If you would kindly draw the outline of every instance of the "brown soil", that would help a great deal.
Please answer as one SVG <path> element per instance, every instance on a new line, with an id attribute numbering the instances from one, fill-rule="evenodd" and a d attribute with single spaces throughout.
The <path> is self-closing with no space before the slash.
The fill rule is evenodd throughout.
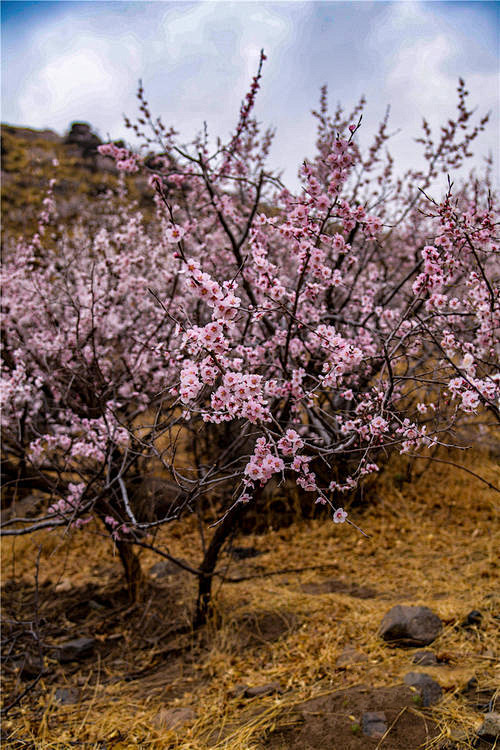
<path id="1" fill-rule="evenodd" d="M 419 748 L 440 734 L 436 723 L 415 710 L 418 697 L 409 688 L 402 686 L 375 689 L 364 687 L 351 688 L 305 702 L 297 707 L 296 715 L 301 723 L 295 726 L 277 730 L 271 734 L 267 746 L 271 750 L 316 750 L 320 748 L 344 748 L 351 750 L 369 750 L 382 747 L 386 750 L 401 750 L 401 748 Z M 364 736 L 358 717 L 369 711 L 383 712 L 387 719 L 387 732 L 381 737 L 375 738 Z M 293 713 L 290 718 L 293 722 Z"/>

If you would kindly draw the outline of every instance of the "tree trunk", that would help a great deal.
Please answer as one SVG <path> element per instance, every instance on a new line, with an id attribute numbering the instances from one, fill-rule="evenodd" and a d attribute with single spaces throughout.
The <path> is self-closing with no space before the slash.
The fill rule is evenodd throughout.
<path id="1" fill-rule="evenodd" d="M 260 489 L 255 492 L 253 501 L 246 503 L 239 502 L 231 509 L 217 527 L 203 558 L 200 568 L 197 603 L 193 623 L 194 630 L 200 627 L 206 623 L 210 609 L 213 575 L 220 551 L 229 537 L 237 531 L 240 520 L 255 503 L 261 495 Z"/>
<path id="2" fill-rule="evenodd" d="M 117 540 L 113 541 L 118 551 L 123 568 L 130 600 L 134 602 L 138 599 L 143 581 L 143 575 L 139 557 L 135 552 L 132 543 L 127 541 Z M 104 525 L 111 538 L 113 530 L 113 527 L 106 522 L 106 509 L 102 507 L 97 507 L 96 513 Z"/>
<path id="3" fill-rule="evenodd" d="M 123 566 L 129 595 L 131 602 L 135 602 L 139 597 L 143 581 L 143 575 L 139 558 L 135 552 L 131 543 L 120 541 L 115 542 Z"/>

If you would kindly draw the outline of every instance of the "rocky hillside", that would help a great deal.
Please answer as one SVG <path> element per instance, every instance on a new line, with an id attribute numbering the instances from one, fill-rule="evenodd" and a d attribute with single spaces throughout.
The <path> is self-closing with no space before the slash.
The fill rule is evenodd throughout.
<path id="1" fill-rule="evenodd" d="M 83 201 L 91 200 L 110 189 L 116 189 L 118 184 L 118 173 L 112 160 L 99 154 L 97 148 L 101 141 L 93 132 L 91 126 L 85 123 L 73 123 L 64 138 L 51 130 L 38 130 L 1 124 L 1 152 L 2 156 L 1 173 L 1 198 L 3 231 L 17 235 L 32 232 L 36 225 L 36 219 L 50 179 L 56 179 L 55 193 L 62 221 L 69 221 L 77 215 Z M 134 175 L 126 178 L 131 197 L 137 199 L 145 205 L 149 203 L 151 194 L 144 179 Z"/>

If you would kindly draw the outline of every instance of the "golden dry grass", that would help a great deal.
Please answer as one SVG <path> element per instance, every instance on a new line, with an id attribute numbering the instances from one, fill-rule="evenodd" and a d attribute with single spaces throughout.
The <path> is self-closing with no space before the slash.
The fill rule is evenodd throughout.
<path id="1" fill-rule="evenodd" d="M 182 656 L 162 656 L 162 643 L 143 650 L 140 657 L 146 668 L 135 679 L 125 680 L 127 669 L 116 660 L 110 663 L 97 660 L 84 672 L 58 676 L 57 687 L 80 680 L 81 698 L 77 705 L 61 706 L 54 701 L 55 684 L 44 679 L 3 724 L 10 739 L 4 747 L 29 747 L 51 750 L 80 745 L 87 748 L 201 750 L 208 747 L 252 750 L 266 747 L 266 736 L 299 703 L 314 696 L 355 685 L 386 686 L 400 683 L 408 671 L 424 671 L 436 677 L 445 691 L 442 701 L 425 713 L 439 724 L 441 733 L 431 746 L 438 748 L 446 738 L 458 737 L 456 747 L 466 748 L 483 717 L 462 691 L 472 677 L 489 696 L 499 683 L 499 561 L 498 494 L 470 476 L 446 464 L 432 464 L 411 482 L 404 482 L 400 459 L 381 476 L 367 508 L 353 509 L 352 517 L 370 537 L 366 538 L 349 525 L 338 526 L 324 520 L 297 521 L 288 528 L 243 538 L 237 543 L 258 548 L 263 554 L 245 562 L 223 557 L 219 566 L 230 576 L 257 575 L 252 580 L 215 586 L 215 618 L 202 635 L 184 634 L 173 639 Z M 39 542 L 44 541 L 39 582 L 51 579 L 54 591 L 89 582 L 102 587 L 120 571 L 107 542 L 89 531 L 66 541 L 48 535 L 3 542 L 4 580 L 15 574 L 18 580 L 31 580 Z M 411 662 L 411 651 L 386 646 L 376 633 L 384 613 L 396 603 L 426 604 L 440 616 L 445 628 L 432 646 L 441 661 L 436 667 L 416 667 Z M 193 518 L 163 530 L 161 540 L 172 553 L 196 563 L 199 559 L 199 540 Z M 499 486 L 500 472 L 495 456 L 471 452 L 465 459 L 467 467 Z M 279 681 L 282 693 L 244 700 L 230 696 L 237 684 L 259 685 Z M 193 716 L 173 731 L 161 726 L 161 710 L 175 707 L 191 707 Z M 335 663 L 346 644 L 351 644 L 367 658 L 340 671 Z M 184 602 L 194 602 L 196 582 L 183 576 L 171 590 Z M 480 610 L 484 618 L 480 629 L 459 627 L 464 617 L 473 609 Z M 260 574 L 323 564 L 329 568 L 264 577 Z M 314 585 L 334 579 L 337 591 L 313 594 Z M 155 612 L 155 600 L 143 603 L 143 623 Z M 141 556 L 145 570 L 157 560 L 147 551 Z M 134 631 L 125 633 L 125 649 L 134 649 Z M 359 598 L 359 586 L 373 590 L 373 596 Z M 169 612 L 160 613 L 168 623 Z"/>

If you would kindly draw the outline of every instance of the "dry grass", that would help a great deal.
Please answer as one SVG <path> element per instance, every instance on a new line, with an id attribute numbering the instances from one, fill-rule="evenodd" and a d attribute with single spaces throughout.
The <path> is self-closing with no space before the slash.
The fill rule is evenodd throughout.
<path id="1" fill-rule="evenodd" d="M 481 722 L 481 714 L 463 691 L 471 677 L 477 679 L 477 689 L 489 697 L 500 682 L 499 663 L 498 496 L 490 488 L 446 464 L 433 464 L 411 482 L 404 482 L 401 464 L 396 462 L 381 477 L 368 507 L 352 510 L 352 517 L 370 537 L 365 539 L 356 529 L 323 521 L 298 521 L 288 528 L 238 540 L 238 544 L 257 548 L 262 554 L 248 561 L 221 560 L 221 567 L 231 576 L 256 575 L 251 580 L 215 586 L 215 618 L 202 635 L 174 635 L 146 644 L 140 640 L 152 623 L 174 617 L 186 622 L 195 594 L 195 582 L 189 578 L 167 579 L 147 594 L 141 608 L 101 631 L 99 658 L 76 671 L 64 671 L 55 660 L 46 660 L 51 672 L 4 722 L 5 747 L 62 748 L 162 748 L 198 750 L 209 747 L 252 750 L 266 747 L 266 738 L 274 726 L 293 719 L 293 707 L 314 696 L 357 685 L 386 686 L 400 683 L 408 671 L 425 671 L 438 679 L 445 692 L 442 702 L 424 713 L 439 724 L 440 734 L 431 747 L 443 746 L 443 740 L 455 736 L 459 748 L 473 747 L 468 740 Z M 104 590 L 120 571 L 111 549 L 97 533 L 85 532 L 69 540 L 47 535 L 3 543 L 4 577 L 33 585 L 33 567 L 39 543 L 43 543 L 40 576 L 42 597 L 57 599 L 89 583 Z M 384 612 L 397 603 L 424 604 L 434 609 L 445 625 L 433 647 L 441 662 L 435 667 L 415 667 L 411 662 L 412 650 L 391 649 L 376 636 Z M 172 553 L 194 562 L 199 559 L 199 538 L 192 518 L 162 531 L 162 541 Z M 499 486 L 500 474 L 495 457 L 477 453 L 466 456 L 467 467 Z M 237 684 L 258 685 L 279 681 L 282 693 L 246 700 L 230 696 Z M 161 709 L 190 706 L 194 715 L 173 731 L 161 726 Z M 80 686 L 81 696 L 79 703 L 63 707 L 54 701 L 54 691 L 65 683 Z M 352 644 L 367 659 L 340 670 L 335 663 L 346 644 Z M 473 608 L 483 614 L 482 627 L 466 629 L 459 624 Z M 332 567 L 265 577 L 261 574 L 316 565 Z M 171 609 L 162 611 L 165 600 L 152 594 L 167 590 Z M 142 558 L 145 570 L 157 560 L 147 551 Z M 333 593 L 318 593 L 327 580 L 332 582 Z M 120 638 L 122 651 L 107 652 Z M 89 633 L 83 626 L 74 636 Z"/>

